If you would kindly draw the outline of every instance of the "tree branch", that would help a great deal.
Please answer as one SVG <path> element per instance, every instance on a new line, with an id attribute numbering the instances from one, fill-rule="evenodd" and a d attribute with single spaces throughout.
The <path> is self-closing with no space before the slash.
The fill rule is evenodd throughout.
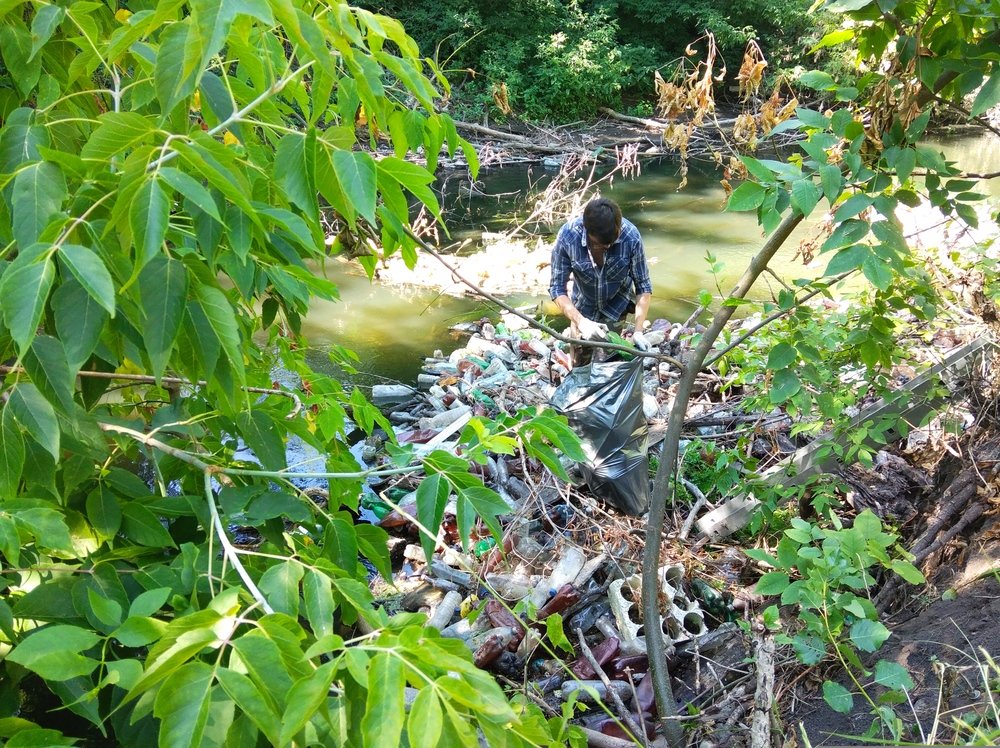
<path id="1" fill-rule="evenodd" d="M 716 362 L 741 344 L 758 331 L 772 322 L 788 314 L 818 294 L 826 290 L 826 288 L 817 288 L 800 299 L 796 300 L 789 309 L 777 311 L 755 324 L 722 350 L 714 353 L 704 362 L 702 369 L 710 368 Z M 839 282 L 857 271 L 851 269 L 831 279 L 830 285 Z"/>
<path id="2" fill-rule="evenodd" d="M 676 468 L 681 430 L 695 379 L 714 342 L 735 312 L 735 306 L 724 305 L 715 315 L 709 327 L 704 333 L 682 373 L 671 411 L 652 491 L 643 558 L 642 585 L 643 619 L 647 631 L 659 631 L 662 626 L 659 604 L 659 572 L 662 537 L 667 500 L 672 497 L 672 476 Z M 667 665 L 665 647 L 661 636 L 648 636 L 647 649 L 659 719 L 671 748 L 684 748 L 684 734 L 679 722 Z M 730 295 L 730 299 L 742 299 L 795 228 L 802 220 L 802 216 L 793 214 L 785 218 L 751 262 Z"/>

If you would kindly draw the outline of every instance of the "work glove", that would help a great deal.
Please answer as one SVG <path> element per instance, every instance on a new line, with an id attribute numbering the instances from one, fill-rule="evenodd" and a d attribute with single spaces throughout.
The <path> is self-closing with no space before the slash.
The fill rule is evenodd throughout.
<path id="1" fill-rule="evenodd" d="M 632 342 L 637 349 L 641 351 L 650 351 L 651 345 L 642 332 L 636 330 L 632 337 Z"/>
<path id="2" fill-rule="evenodd" d="M 587 318 L 581 318 L 577 324 L 577 328 L 580 334 L 581 339 L 588 340 L 606 340 L 608 328 L 605 324 L 598 323 Z"/>

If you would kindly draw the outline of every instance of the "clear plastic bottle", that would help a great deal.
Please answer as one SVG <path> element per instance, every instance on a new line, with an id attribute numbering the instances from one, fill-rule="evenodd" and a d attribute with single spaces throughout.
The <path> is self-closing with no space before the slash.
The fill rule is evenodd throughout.
<path id="1" fill-rule="evenodd" d="M 531 595 L 531 602 L 538 608 L 542 607 L 548 599 L 558 591 L 563 585 L 573 582 L 585 564 L 586 559 L 582 551 L 574 546 L 567 545 L 563 548 L 558 561 L 548 576 L 539 581 Z"/>

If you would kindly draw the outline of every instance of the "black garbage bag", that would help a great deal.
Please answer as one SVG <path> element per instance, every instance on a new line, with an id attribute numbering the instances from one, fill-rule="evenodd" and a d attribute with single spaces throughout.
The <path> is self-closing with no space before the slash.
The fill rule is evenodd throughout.
<path id="1" fill-rule="evenodd" d="M 617 361 L 591 364 L 573 369 L 549 400 L 553 408 L 567 417 L 570 425 L 581 439 L 588 461 L 579 465 L 587 484 L 594 493 L 624 513 L 637 517 L 647 511 L 649 503 L 649 468 L 647 448 L 648 429 L 643 410 L 642 380 L 643 364 L 641 357 L 627 362 Z"/>

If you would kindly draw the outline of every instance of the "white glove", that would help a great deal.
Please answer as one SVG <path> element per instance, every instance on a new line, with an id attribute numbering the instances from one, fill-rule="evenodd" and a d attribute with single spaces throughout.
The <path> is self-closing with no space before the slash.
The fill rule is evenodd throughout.
<path id="1" fill-rule="evenodd" d="M 577 324 L 577 328 L 580 334 L 581 339 L 588 340 L 607 340 L 607 326 L 584 317 Z"/>
<path id="2" fill-rule="evenodd" d="M 632 342 L 637 349 L 641 351 L 650 351 L 651 345 L 642 332 L 636 330 L 632 337 Z"/>

